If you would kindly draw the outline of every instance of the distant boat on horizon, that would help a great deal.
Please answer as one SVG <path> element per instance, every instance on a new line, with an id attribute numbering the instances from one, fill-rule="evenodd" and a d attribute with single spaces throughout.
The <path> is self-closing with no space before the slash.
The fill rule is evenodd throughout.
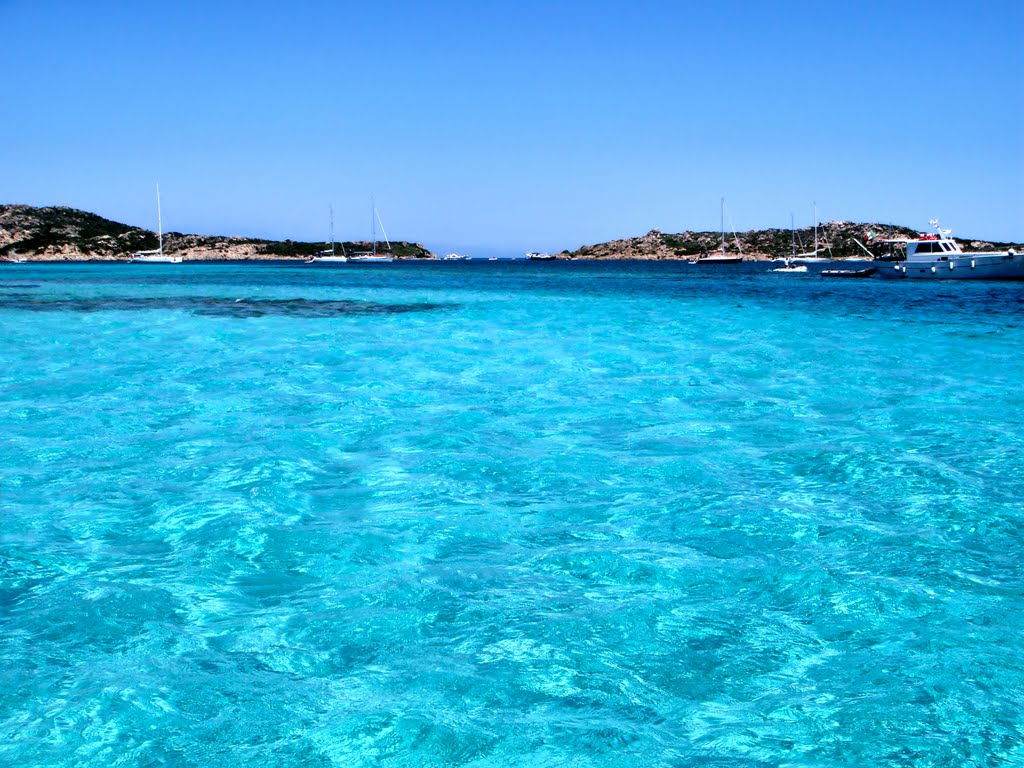
<path id="1" fill-rule="evenodd" d="M 175 256 L 165 255 L 163 251 L 162 232 L 162 218 L 159 186 L 157 183 L 156 188 L 157 209 L 158 217 L 158 249 L 147 251 L 138 251 L 130 255 L 129 263 L 171 263 L 176 264 L 182 262 L 182 256 Z"/>
<path id="2" fill-rule="evenodd" d="M 791 254 L 783 258 L 773 260 L 777 263 L 781 261 L 782 266 L 772 270 L 772 272 L 789 273 L 803 273 L 807 272 L 807 266 L 803 264 L 796 264 L 794 261 L 797 255 L 796 244 L 796 233 L 793 214 L 791 212 Z"/>
<path id="3" fill-rule="evenodd" d="M 542 261 L 555 260 L 557 256 L 544 252 L 529 252 L 525 254 L 527 260 Z"/>
<path id="4" fill-rule="evenodd" d="M 348 261 L 347 255 L 345 254 L 343 242 L 341 245 L 342 249 L 342 256 L 337 256 L 335 246 L 333 218 L 333 206 L 329 207 L 330 228 L 329 237 L 329 249 L 319 252 L 306 261 L 309 263 L 319 262 L 336 263 L 344 263 Z"/>
<path id="5" fill-rule="evenodd" d="M 791 216 L 791 230 L 794 236 L 794 241 L 793 252 L 789 260 L 790 263 L 804 263 L 829 262 L 834 260 L 831 256 L 823 257 L 818 255 L 821 251 L 818 235 L 819 225 L 816 204 L 814 204 L 814 248 L 812 252 L 796 253 L 795 244 L 795 229 L 793 228 L 792 213 Z M 831 247 L 831 243 L 825 243 L 823 247 L 830 251 Z"/>
<path id="6" fill-rule="evenodd" d="M 385 254 L 378 254 L 377 250 L 376 229 L 376 223 L 380 221 L 380 225 L 388 251 L 391 252 L 391 247 L 378 212 L 371 198 L 371 225 L 372 247 L 371 252 L 355 252 L 347 258 L 349 262 L 370 263 L 389 263 L 393 261 L 394 257 L 391 253 Z"/>
<path id="7" fill-rule="evenodd" d="M 740 256 L 731 256 L 727 255 L 724 225 L 724 196 L 721 200 L 721 254 L 716 256 L 709 255 L 705 255 L 689 261 L 688 263 L 692 265 L 699 264 L 733 264 L 740 263 L 744 260 L 741 252 Z"/>

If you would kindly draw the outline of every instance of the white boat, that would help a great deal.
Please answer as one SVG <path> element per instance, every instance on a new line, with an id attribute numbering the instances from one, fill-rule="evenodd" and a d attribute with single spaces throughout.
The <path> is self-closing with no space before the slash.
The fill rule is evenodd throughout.
<path id="1" fill-rule="evenodd" d="M 22 264 L 27 263 L 27 259 L 24 257 L 20 257 L 16 256 L 12 257 L 2 260 L 7 263 Z"/>
<path id="2" fill-rule="evenodd" d="M 735 264 L 744 261 L 742 252 L 737 256 L 731 256 L 727 254 L 724 230 L 724 197 L 721 201 L 721 251 L 720 255 L 704 255 L 687 262 L 692 265 Z M 739 249 L 739 242 L 737 238 L 736 243 Z"/>
<path id="3" fill-rule="evenodd" d="M 773 269 L 772 272 L 791 273 L 804 273 L 808 271 L 806 265 L 800 264 L 795 264 L 793 261 L 797 255 L 796 250 L 796 233 L 793 219 L 793 215 L 791 212 L 791 255 L 775 260 L 776 262 L 780 262 L 784 265 Z"/>
<path id="4" fill-rule="evenodd" d="M 794 264 L 787 260 L 784 264 L 784 266 L 773 269 L 772 272 L 785 273 L 806 273 L 808 270 L 807 266 L 803 264 Z"/>
<path id="5" fill-rule="evenodd" d="M 175 256 L 165 255 L 163 251 L 162 232 L 162 221 L 159 188 L 158 184 L 156 188 L 158 220 L 158 240 L 159 244 L 158 249 L 147 251 L 139 251 L 132 254 L 129 260 L 130 263 L 169 263 L 176 264 L 182 262 L 182 256 Z"/>
<path id="6" fill-rule="evenodd" d="M 378 212 L 371 199 L 371 219 L 372 249 L 368 252 L 354 252 L 348 258 L 348 262 L 371 263 L 390 263 L 395 259 L 391 253 L 381 254 L 377 252 L 376 227 L 378 221 L 380 225 L 387 249 L 390 253 L 391 247 Z"/>
<path id="7" fill-rule="evenodd" d="M 341 244 L 342 254 L 340 255 L 336 254 L 333 224 L 333 206 L 330 206 L 330 248 L 317 253 L 308 259 L 306 263 L 315 263 L 319 262 L 330 263 L 344 263 L 349 261 L 344 249 L 344 244 Z"/>
<path id="8" fill-rule="evenodd" d="M 818 230 L 818 213 L 815 203 L 814 208 L 814 247 L 813 251 L 799 254 L 795 253 L 791 257 L 790 261 L 794 263 L 803 263 L 828 262 L 833 260 L 830 255 L 829 257 L 820 256 L 821 248 L 819 245 Z M 830 248 L 830 243 L 825 243 L 824 248 Z"/>
<path id="9" fill-rule="evenodd" d="M 525 255 L 527 260 L 542 261 L 555 260 L 557 256 L 544 252 L 527 252 Z"/>
<path id="10" fill-rule="evenodd" d="M 922 235 L 918 238 L 905 240 L 906 259 L 880 268 L 879 272 L 881 276 L 920 279 L 1024 279 L 1024 252 L 1015 252 L 1013 248 L 999 252 L 964 252 L 953 238 L 949 237 L 951 230 L 939 228 L 938 220 L 930 220 L 930 224 L 937 230 L 937 234 Z"/>
<path id="11" fill-rule="evenodd" d="M 462 254 L 454 253 L 449 253 L 444 256 L 442 260 L 469 260 L 471 256 Z"/>

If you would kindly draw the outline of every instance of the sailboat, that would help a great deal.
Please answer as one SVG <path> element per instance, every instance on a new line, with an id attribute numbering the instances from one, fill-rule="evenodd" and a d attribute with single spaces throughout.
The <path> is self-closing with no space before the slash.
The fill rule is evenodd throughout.
<path id="1" fill-rule="evenodd" d="M 333 206 L 330 207 L 330 248 L 319 252 L 306 261 L 309 263 L 317 262 L 338 263 L 343 263 L 348 261 L 348 257 L 344 250 L 344 244 L 342 244 L 342 255 L 337 255 L 335 248 L 335 244 L 333 224 Z"/>
<path id="2" fill-rule="evenodd" d="M 833 260 L 828 257 L 822 257 L 818 255 L 820 250 L 819 246 L 818 229 L 818 213 L 815 203 L 814 208 L 814 250 L 810 252 L 792 255 L 791 261 L 803 263 L 812 262 L 828 262 Z M 827 243 L 825 247 L 829 247 Z"/>
<path id="3" fill-rule="evenodd" d="M 157 184 L 156 188 L 158 223 L 158 240 L 159 244 L 158 249 L 147 251 L 139 251 L 131 254 L 130 263 L 182 263 L 182 256 L 175 256 L 165 255 L 163 251 L 162 224 L 159 185 Z"/>
<path id="4" fill-rule="evenodd" d="M 713 256 L 709 255 L 702 256 L 689 262 L 691 264 L 731 264 L 743 262 L 742 254 L 738 256 L 731 256 L 727 255 L 726 248 L 724 224 L 724 197 L 721 201 L 721 254 Z"/>
<path id="5" fill-rule="evenodd" d="M 796 265 L 793 260 L 796 256 L 796 235 L 792 212 L 791 214 L 791 255 L 775 260 L 777 262 L 781 261 L 783 265 L 772 270 L 773 272 L 794 273 L 807 272 L 807 266 L 802 264 Z"/>
<path id="6" fill-rule="evenodd" d="M 394 256 L 390 253 L 391 247 L 378 212 L 371 199 L 371 218 L 372 250 L 369 252 L 357 252 L 348 257 L 349 262 L 372 263 L 388 263 L 394 260 Z M 376 229 L 376 225 L 379 222 L 389 254 L 379 254 L 377 250 Z"/>

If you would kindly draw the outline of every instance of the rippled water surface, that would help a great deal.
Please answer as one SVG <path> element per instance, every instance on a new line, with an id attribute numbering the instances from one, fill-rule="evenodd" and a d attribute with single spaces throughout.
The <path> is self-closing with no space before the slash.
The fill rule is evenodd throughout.
<path id="1" fill-rule="evenodd" d="M 988 766 L 1024 763 L 1024 284 L 838 281 L 742 266 L 457 262 L 311 268 L 280 265 L 20 265 L 0 268 L 0 764 L 15 766 Z"/>

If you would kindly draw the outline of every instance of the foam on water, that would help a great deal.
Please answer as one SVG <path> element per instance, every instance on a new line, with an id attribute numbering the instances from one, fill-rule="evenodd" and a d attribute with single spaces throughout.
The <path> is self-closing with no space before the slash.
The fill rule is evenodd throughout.
<path id="1" fill-rule="evenodd" d="M 279 265 L 21 266 L 0 272 L 0 760 L 18 766 L 352 766 L 704 766 L 987 765 L 1024 763 L 1024 580 L 1023 285 L 839 281 L 739 267 L 696 272 L 686 264 L 400 263 L 313 270 Z"/>

